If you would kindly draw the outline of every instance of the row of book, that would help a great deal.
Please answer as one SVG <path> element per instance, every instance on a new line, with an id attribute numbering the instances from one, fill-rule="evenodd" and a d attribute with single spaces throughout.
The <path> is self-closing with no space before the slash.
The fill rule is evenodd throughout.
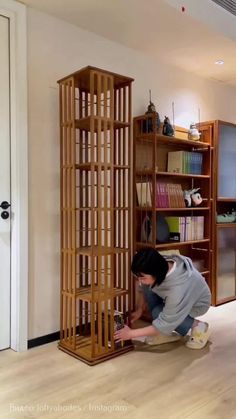
<path id="1" fill-rule="evenodd" d="M 204 239 L 204 216 L 190 216 L 180 217 L 170 216 L 165 218 L 169 228 L 169 235 L 170 233 L 169 240 L 172 241 L 187 241 L 200 240 Z"/>
<path id="2" fill-rule="evenodd" d="M 203 153 L 198 152 L 178 151 L 174 151 L 172 152 L 168 152 L 168 156 L 167 169 L 168 172 L 188 174 L 192 174 L 201 175 L 202 173 Z"/>
<path id="3" fill-rule="evenodd" d="M 166 183 L 158 182 L 156 183 L 155 206 L 158 208 L 184 208 L 185 204 L 183 192 L 182 188 L 180 184 Z M 141 207 L 152 207 L 152 186 L 151 182 L 137 182 L 136 186 L 138 205 Z"/>
<path id="4" fill-rule="evenodd" d="M 185 204 L 183 192 L 181 185 L 182 184 L 164 183 L 158 182 L 156 185 L 156 207 L 159 208 L 183 208 L 186 206 Z"/>
<path id="5" fill-rule="evenodd" d="M 171 216 L 163 217 L 158 214 L 156 224 L 156 241 L 161 243 L 166 242 L 183 242 L 199 240 L 204 240 L 204 216 L 191 216 L 179 217 Z M 153 234 L 152 217 L 147 215 L 146 215 L 143 220 L 141 227 L 141 238 L 140 236 L 142 242 L 152 242 L 153 238 Z"/>

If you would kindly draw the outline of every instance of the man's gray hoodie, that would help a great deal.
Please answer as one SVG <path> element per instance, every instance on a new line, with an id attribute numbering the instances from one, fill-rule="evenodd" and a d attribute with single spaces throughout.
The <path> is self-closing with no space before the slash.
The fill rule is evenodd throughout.
<path id="1" fill-rule="evenodd" d="M 164 300 L 164 306 L 163 310 L 159 315 L 152 323 L 162 334 L 169 334 L 179 326 L 188 315 L 194 318 L 207 312 L 211 303 L 211 295 L 210 290 L 205 280 L 199 272 L 194 267 L 191 260 L 187 257 L 179 255 L 174 255 L 166 257 L 166 260 L 176 261 L 176 266 L 173 272 L 168 275 L 160 285 L 155 285 L 151 290 Z"/>

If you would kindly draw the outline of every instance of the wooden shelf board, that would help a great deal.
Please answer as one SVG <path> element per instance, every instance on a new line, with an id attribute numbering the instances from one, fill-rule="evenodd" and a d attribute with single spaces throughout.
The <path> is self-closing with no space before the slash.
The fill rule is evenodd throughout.
<path id="1" fill-rule="evenodd" d="M 135 175 L 140 176 L 144 176 L 151 175 L 149 176 L 155 175 L 155 171 L 152 170 L 154 169 L 149 169 L 145 170 L 137 170 L 135 171 Z"/>
<path id="2" fill-rule="evenodd" d="M 137 141 L 139 142 L 143 140 L 151 142 L 154 142 L 156 139 L 158 143 L 168 144 L 167 145 L 169 146 L 178 144 L 179 146 L 184 145 L 199 148 L 204 148 L 207 150 L 210 146 L 210 144 L 205 142 L 189 140 L 176 137 L 171 137 L 165 136 L 161 134 L 155 133 L 144 134 L 146 133 L 142 134 L 141 134 L 136 137 Z"/>
<path id="3" fill-rule="evenodd" d="M 102 255 L 115 254 L 120 253 L 124 253 L 129 252 L 129 249 L 119 248 L 113 247 L 93 246 L 95 247 L 88 246 L 85 247 L 81 247 L 76 249 L 76 253 L 78 254 L 92 256 L 92 255 L 97 256 L 100 254 Z"/>
<path id="4" fill-rule="evenodd" d="M 105 347 L 101 347 L 100 352 L 95 345 L 95 351 L 97 348 L 96 355 L 92 356 L 92 349 L 91 338 L 87 338 L 87 342 L 84 341 L 80 348 L 74 350 L 71 345 L 67 344 L 66 340 L 59 341 L 58 348 L 63 351 L 67 353 L 84 362 L 89 365 L 95 365 L 104 361 L 110 359 L 134 349 L 133 345 L 131 343 L 127 343 L 124 347 L 115 349 L 114 350 L 110 348 L 106 349 Z"/>
<path id="5" fill-rule="evenodd" d="M 230 223 L 216 223 L 217 228 L 233 228 L 231 227 L 235 228 L 236 227 L 236 223 L 234 222 Z"/>
<path id="6" fill-rule="evenodd" d="M 218 202 L 230 202 L 228 203 L 232 202 L 236 202 L 236 198 L 220 198 L 220 197 L 216 199 Z"/>
<path id="7" fill-rule="evenodd" d="M 128 294 L 128 291 L 124 289 L 120 288 L 107 289 L 107 291 L 106 292 L 104 288 L 101 288 L 99 292 L 98 286 L 94 287 L 94 288 L 93 292 L 91 286 L 87 286 L 89 287 L 85 287 L 76 289 L 76 294 L 75 294 L 78 299 L 89 302 L 93 301 L 97 302 L 98 301 L 104 301 L 112 298 L 121 296 L 122 295 Z M 74 295 L 73 292 L 63 291 L 62 292 L 63 295 L 72 296 Z"/>
<path id="8" fill-rule="evenodd" d="M 143 207 L 136 207 L 136 210 L 144 212 L 149 211 L 149 212 L 155 210 L 153 211 L 159 212 L 184 211 L 197 211 L 201 210 L 203 211 L 210 210 L 210 207 L 187 207 L 169 208 L 171 207 L 165 208 L 161 208 Z"/>
<path id="9" fill-rule="evenodd" d="M 74 167 L 77 169 L 86 170 L 92 171 L 93 169 L 96 171 L 100 170 L 98 169 L 107 170 L 111 170 L 112 168 L 116 170 L 117 169 L 130 169 L 130 166 L 126 165 L 115 165 L 100 163 L 84 163 L 80 164 L 76 164 Z M 66 168 L 68 167 L 64 167 L 62 168 Z"/>
<path id="10" fill-rule="evenodd" d="M 82 207 L 70 208 L 62 208 L 62 211 L 71 211 L 75 209 L 77 211 L 98 211 L 102 212 L 109 211 L 107 212 L 116 211 L 131 211 L 131 208 L 127 207 L 106 207 L 108 208 L 102 207 L 84 207 L 80 206 Z"/>
<path id="11" fill-rule="evenodd" d="M 136 245 L 140 247 L 143 246 L 151 247 L 155 247 L 156 249 L 163 248 L 177 248 L 186 245 L 201 243 L 208 242 L 211 240 L 209 239 L 204 239 L 200 240 L 189 241 L 179 242 L 174 242 L 162 243 L 154 245 L 152 243 L 142 242 L 136 242 Z"/>
<path id="12" fill-rule="evenodd" d="M 163 211 L 197 211 L 201 210 L 204 211 L 210 210 L 210 207 L 183 207 L 179 208 L 156 208 L 156 211 L 160 212 Z"/>
<path id="13" fill-rule="evenodd" d="M 155 209 L 157 208 L 147 207 L 136 207 L 135 209 L 138 211 L 142 212 L 146 213 L 144 212 L 149 212 L 157 210 Z"/>
<path id="14" fill-rule="evenodd" d="M 155 172 L 151 169 L 146 169 L 148 170 L 136 170 L 135 175 L 138 176 L 151 176 L 156 175 L 161 176 L 176 177 L 189 178 L 193 178 L 208 179 L 211 177 L 208 175 L 198 175 L 194 174 L 176 173 L 172 172 L 156 171 Z"/>
<path id="15" fill-rule="evenodd" d="M 169 172 L 165 172 L 157 171 L 156 173 L 157 175 L 166 176 L 182 177 L 186 177 L 193 178 L 191 177 L 198 178 L 204 178 L 208 179 L 211 177 L 208 175 L 203 175 L 191 174 L 179 173 Z"/>
<path id="16" fill-rule="evenodd" d="M 105 128 L 105 125 L 107 130 L 110 129 L 117 129 L 129 127 L 131 125 L 127 122 L 118 121 L 114 121 L 113 119 L 107 119 L 102 117 L 98 117 L 94 116 L 94 117 L 89 116 L 84 118 L 78 119 L 75 120 L 75 127 L 86 131 L 91 131 L 91 126 L 93 121 L 94 127 L 94 132 L 98 132 L 99 128 L 99 120 L 100 122 L 100 128 L 102 132 Z"/>

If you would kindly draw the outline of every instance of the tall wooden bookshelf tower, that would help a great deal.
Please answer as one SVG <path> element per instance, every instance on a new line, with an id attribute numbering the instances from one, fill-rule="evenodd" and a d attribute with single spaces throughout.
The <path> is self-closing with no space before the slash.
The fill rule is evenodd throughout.
<path id="1" fill-rule="evenodd" d="M 133 79 L 89 66 L 59 80 L 60 92 L 61 181 L 61 327 L 59 348 L 90 365 L 98 363 L 133 349 L 131 342 L 115 343 L 113 337 L 114 329 L 121 327 L 122 321 L 127 322 L 131 304 L 130 263 L 131 257 L 131 171 L 131 87 Z"/>

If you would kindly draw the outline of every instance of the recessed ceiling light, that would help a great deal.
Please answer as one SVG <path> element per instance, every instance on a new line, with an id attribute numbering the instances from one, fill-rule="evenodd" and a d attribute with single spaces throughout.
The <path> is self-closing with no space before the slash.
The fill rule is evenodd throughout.
<path id="1" fill-rule="evenodd" d="M 215 61 L 215 64 L 218 65 L 223 65 L 224 63 L 224 61 L 222 60 L 219 60 Z"/>

